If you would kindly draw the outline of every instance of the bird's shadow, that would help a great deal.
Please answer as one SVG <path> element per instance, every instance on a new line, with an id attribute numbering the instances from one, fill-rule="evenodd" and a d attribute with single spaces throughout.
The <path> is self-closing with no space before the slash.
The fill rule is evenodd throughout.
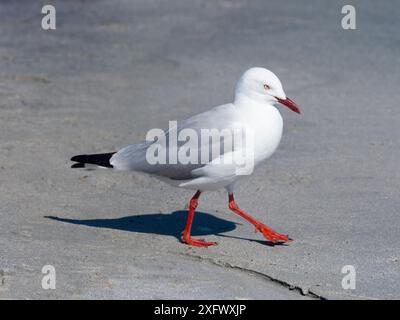
<path id="1" fill-rule="evenodd" d="M 168 214 L 158 213 L 153 213 L 128 216 L 119 218 L 103 219 L 89 219 L 85 220 L 65 218 L 54 216 L 44 216 L 46 218 L 67 223 L 92 227 L 113 229 L 133 232 L 171 236 L 181 240 L 181 234 L 185 226 L 187 215 L 187 211 L 176 211 Z M 237 223 L 216 217 L 208 213 L 200 212 L 196 212 L 194 221 L 191 232 L 192 236 L 203 236 L 212 234 L 230 238 L 234 238 L 257 242 L 266 245 L 273 245 L 268 241 L 263 241 L 241 238 L 233 236 L 220 234 L 235 230 Z"/>
<path id="2" fill-rule="evenodd" d="M 164 235 L 169 236 L 173 236 L 179 239 L 184 228 L 187 216 L 187 211 L 176 211 L 168 214 L 154 213 L 128 216 L 119 218 L 105 219 L 93 219 L 85 220 L 65 218 L 54 216 L 45 216 L 45 218 L 68 223 L 93 227 L 114 229 L 133 232 Z M 202 236 L 212 234 L 217 234 L 234 230 L 236 227 L 236 223 L 216 217 L 210 214 L 202 212 L 196 212 L 191 234 L 194 236 Z"/>

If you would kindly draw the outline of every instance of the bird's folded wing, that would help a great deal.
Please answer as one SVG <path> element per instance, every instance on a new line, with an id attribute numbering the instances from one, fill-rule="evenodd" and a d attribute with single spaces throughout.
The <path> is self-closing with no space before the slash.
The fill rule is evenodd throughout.
<path id="1" fill-rule="evenodd" d="M 147 141 L 129 146 L 120 150 L 111 158 L 110 163 L 117 169 L 139 171 L 178 180 L 190 179 L 194 177 L 198 177 L 202 170 L 196 172 L 198 173 L 193 175 L 194 170 L 204 167 L 214 159 L 224 154 L 225 150 L 225 145 L 232 145 L 232 135 L 227 134 L 223 135 L 223 139 L 204 139 L 210 131 L 206 130 L 214 130 L 214 134 L 221 133 L 224 129 L 231 130 L 237 122 L 234 110 L 235 106 L 231 104 L 227 104 L 215 108 L 182 121 L 178 122 L 177 126 L 165 131 L 165 143 L 164 150 L 167 157 L 165 163 L 159 163 L 151 164 L 148 160 L 148 152 L 154 148 L 154 144 L 159 143 L 159 141 Z M 190 163 L 184 164 L 170 157 L 171 154 L 181 160 L 180 156 L 186 155 L 186 159 L 190 159 Z M 196 162 L 192 160 L 196 158 Z"/>

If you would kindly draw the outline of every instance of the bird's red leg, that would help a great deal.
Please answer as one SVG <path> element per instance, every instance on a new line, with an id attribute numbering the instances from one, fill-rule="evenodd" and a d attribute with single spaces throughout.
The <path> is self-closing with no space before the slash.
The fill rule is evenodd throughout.
<path id="1" fill-rule="evenodd" d="M 276 232 L 267 226 L 263 224 L 249 215 L 247 214 L 239 208 L 235 201 L 232 193 L 229 193 L 229 208 L 234 212 L 247 220 L 251 223 L 256 227 L 256 231 L 258 231 L 262 232 L 266 239 L 274 243 L 281 241 L 285 242 L 291 240 L 287 235 L 283 235 Z"/>
<path id="2" fill-rule="evenodd" d="M 207 242 L 203 239 L 193 239 L 191 236 L 191 229 L 194 216 L 195 210 L 198 204 L 198 200 L 201 194 L 201 191 L 197 191 L 193 197 L 191 199 L 189 205 L 189 211 L 186 226 L 183 232 L 182 239 L 183 242 L 189 245 L 201 247 L 206 247 L 218 244 L 215 242 Z"/>

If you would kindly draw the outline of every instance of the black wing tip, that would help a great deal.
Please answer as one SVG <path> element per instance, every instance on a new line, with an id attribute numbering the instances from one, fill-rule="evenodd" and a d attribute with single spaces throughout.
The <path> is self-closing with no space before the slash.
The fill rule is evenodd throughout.
<path id="1" fill-rule="evenodd" d="M 84 168 L 85 166 L 85 164 L 83 163 L 76 163 L 72 165 L 71 164 L 71 168 Z"/>
<path id="2" fill-rule="evenodd" d="M 86 163 L 88 164 L 92 164 L 97 165 L 102 167 L 113 168 L 113 167 L 109 162 L 111 158 L 115 153 L 116 152 L 111 152 L 113 153 L 96 154 L 88 155 L 79 155 L 73 156 L 70 160 L 77 163 L 73 164 L 70 168 L 84 168 Z"/>
<path id="3" fill-rule="evenodd" d="M 73 156 L 70 160 L 70 161 L 79 162 L 85 162 L 87 158 L 87 155 L 75 155 L 77 156 Z"/>

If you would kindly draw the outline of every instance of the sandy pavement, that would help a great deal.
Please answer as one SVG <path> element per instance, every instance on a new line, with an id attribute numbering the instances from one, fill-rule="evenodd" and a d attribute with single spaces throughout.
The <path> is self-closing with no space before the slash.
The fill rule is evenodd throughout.
<path id="1" fill-rule="evenodd" d="M 305 299 L 400 298 L 400 203 L 399 199 L 400 119 L 399 102 L 400 6 L 397 1 L 363 1 L 357 4 L 357 30 L 347 32 L 340 27 L 342 1 L 193 0 L 138 0 L 52 1 L 57 10 L 57 30 L 45 31 L 40 28 L 42 1 L 1 1 L 0 11 L 0 298 L 46 299 L 127 298 Z M 148 129 L 168 127 L 168 120 L 179 120 L 232 99 L 233 87 L 241 73 L 251 66 L 266 66 L 281 77 L 287 94 L 301 106 L 301 116 L 281 107 L 285 129 L 280 147 L 270 160 L 258 168 L 255 174 L 239 183 L 236 198 L 241 207 L 280 232 L 289 234 L 295 241 L 289 246 L 268 246 L 252 227 L 229 211 L 225 191 L 203 194 L 195 221 L 194 234 L 219 243 L 217 247 L 202 249 L 185 246 L 177 240 L 186 220 L 185 206 L 192 193 L 170 187 L 155 179 L 143 175 L 102 170 L 90 171 L 70 169 L 69 157 L 76 154 L 112 151 L 144 138 Z M 56 290 L 42 290 L 42 267 L 49 264 L 56 268 Z M 341 285 L 344 265 L 353 265 L 357 273 L 355 290 L 344 290 Z"/>

